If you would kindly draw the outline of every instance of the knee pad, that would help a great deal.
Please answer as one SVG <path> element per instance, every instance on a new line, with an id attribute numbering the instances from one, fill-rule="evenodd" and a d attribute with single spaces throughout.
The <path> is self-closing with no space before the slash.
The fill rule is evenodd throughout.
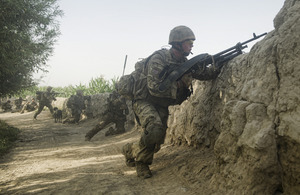
<path id="1" fill-rule="evenodd" d="M 142 139 L 146 147 L 151 150 L 154 150 L 156 145 L 160 145 L 164 143 L 165 135 L 165 129 L 161 126 L 163 125 L 153 124 L 149 124 L 144 131 L 142 137 Z"/>

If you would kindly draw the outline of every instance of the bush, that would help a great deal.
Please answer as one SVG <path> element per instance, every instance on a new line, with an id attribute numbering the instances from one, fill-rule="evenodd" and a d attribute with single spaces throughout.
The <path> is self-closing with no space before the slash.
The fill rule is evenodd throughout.
<path id="1" fill-rule="evenodd" d="M 2 158 L 4 154 L 6 154 L 11 147 L 12 147 L 14 143 L 17 139 L 20 132 L 21 131 L 17 128 L 10 126 L 6 123 L 5 122 L 0 120 L 0 158 Z"/>
<path id="2" fill-rule="evenodd" d="M 91 95 L 108 92 L 112 92 L 115 88 L 115 84 L 118 80 L 118 78 L 115 78 L 110 81 L 106 80 L 102 77 L 98 77 L 96 78 L 92 78 L 89 83 L 88 86 L 80 84 L 81 85 L 76 85 L 74 86 L 70 85 L 66 87 L 54 87 L 53 90 L 55 92 L 61 93 L 55 96 L 59 97 L 63 97 L 68 98 L 72 95 L 76 94 L 76 91 L 80 89 L 81 90 L 82 90 L 84 95 Z M 36 95 L 36 91 L 46 91 L 47 86 L 40 87 L 34 86 L 32 87 L 24 90 L 18 91 L 20 92 L 16 94 L 16 97 L 20 97 L 24 98 L 27 96 L 35 97 Z"/>

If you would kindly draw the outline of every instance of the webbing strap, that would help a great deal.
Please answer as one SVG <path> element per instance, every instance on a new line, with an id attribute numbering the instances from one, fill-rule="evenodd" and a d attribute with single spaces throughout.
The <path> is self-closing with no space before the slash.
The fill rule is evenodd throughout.
<path id="1" fill-rule="evenodd" d="M 171 86 L 171 82 L 172 83 L 180 78 L 198 62 L 200 61 L 208 55 L 208 54 L 204 53 L 206 54 L 202 54 L 198 55 L 183 63 L 176 69 L 171 72 L 170 73 L 165 80 L 161 83 L 159 87 L 159 91 L 163 92 L 164 91 Z"/>

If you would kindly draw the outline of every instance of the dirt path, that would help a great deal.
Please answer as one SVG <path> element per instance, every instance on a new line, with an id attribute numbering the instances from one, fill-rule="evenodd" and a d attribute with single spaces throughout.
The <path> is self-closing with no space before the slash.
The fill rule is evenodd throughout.
<path id="1" fill-rule="evenodd" d="M 126 167 L 123 156 L 121 153 L 121 147 L 126 143 L 139 139 L 139 133 L 135 130 L 131 130 L 121 135 L 106 137 L 104 135 L 105 131 L 100 132 L 89 142 L 84 141 L 84 134 L 96 124 L 97 120 L 89 120 L 77 125 L 67 125 L 59 123 L 55 123 L 49 116 L 49 111 L 44 111 L 38 116 L 38 120 L 33 121 L 33 113 L 27 113 L 23 114 L 15 113 L 0 113 L 0 119 L 18 128 L 22 131 L 14 149 L 0 161 L 0 194 L 118 194 L 123 195 L 156 194 L 210 194 L 206 189 L 211 173 L 210 167 L 213 156 L 211 151 L 204 151 L 192 149 L 184 147 L 176 147 L 164 145 L 155 157 L 154 162 L 150 169 L 153 171 L 153 177 L 145 180 L 137 177 L 134 168 Z"/>

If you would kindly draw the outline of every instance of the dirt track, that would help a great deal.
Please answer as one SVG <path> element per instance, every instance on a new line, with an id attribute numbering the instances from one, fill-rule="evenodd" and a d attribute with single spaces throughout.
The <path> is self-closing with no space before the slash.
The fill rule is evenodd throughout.
<path id="1" fill-rule="evenodd" d="M 14 113 L 0 113 L 0 119 L 18 128 L 22 131 L 14 149 L 2 159 L 0 159 L 0 194 L 119 194 L 123 195 L 156 194 L 210 194 L 209 190 L 207 191 L 208 182 L 212 172 L 212 160 L 214 160 L 212 152 L 208 150 L 198 150 L 185 147 L 178 147 L 170 146 L 165 144 L 155 157 L 152 167 L 153 177 L 145 180 L 141 179 L 136 176 L 135 168 L 126 167 L 123 156 L 121 153 L 121 148 L 125 143 L 138 140 L 139 134 L 137 130 L 129 130 L 125 134 L 107 137 L 104 136 L 105 130 L 100 132 L 89 142 L 84 141 L 84 134 L 93 127 L 97 122 L 96 120 L 88 120 L 78 125 L 68 125 L 54 122 L 50 117 L 48 111 L 44 111 L 38 116 L 38 120 L 33 120 L 33 112 L 24 114 Z"/>

